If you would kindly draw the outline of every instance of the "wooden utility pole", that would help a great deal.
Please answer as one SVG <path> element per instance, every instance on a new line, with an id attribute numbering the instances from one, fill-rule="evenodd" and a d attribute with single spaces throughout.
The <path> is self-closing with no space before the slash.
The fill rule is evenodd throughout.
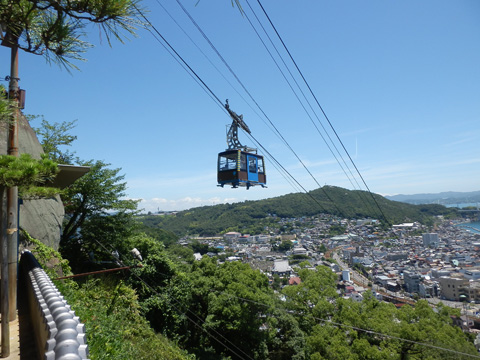
<path id="1" fill-rule="evenodd" d="M 2 315 L 1 316 L 1 357 L 5 358 L 10 355 L 10 342 L 9 319 L 7 314 L 9 313 L 8 286 L 8 254 L 7 231 L 6 233 L 7 225 L 7 218 L 6 210 L 7 206 L 6 201 L 6 192 L 4 187 L 0 185 L 0 236 L 1 268 L 1 306 L 0 310 Z"/>
<path id="2" fill-rule="evenodd" d="M 8 250 L 8 262 L 9 284 L 8 290 L 9 296 L 9 321 L 15 320 L 16 316 L 17 280 L 18 246 L 18 186 L 8 188 L 7 193 L 7 228 Z M 11 121 L 9 125 L 8 144 L 7 154 L 12 156 L 19 157 L 19 129 L 20 107 L 20 93 L 18 85 L 19 78 L 18 75 L 18 37 L 11 47 L 11 66 L 9 86 L 9 98 L 14 101 L 13 112 Z"/>
<path id="3" fill-rule="evenodd" d="M 0 212 L 1 218 L 1 257 L 2 261 L 1 268 L 1 311 L 2 315 L 1 324 L 1 336 L 2 346 L 1 357 L 8 357 L 10 354 L 10 333 L 9 322 L 15 320 L 16 316 L 17 288 L 18 229 L 18 187 L 2 188 L 0 192 L 1 206 L 2 208 Z M 7 36 L 9 31 L 3 39 L 2 44 L 11 48 L 11 64 L 9 80 L 9 87 L 8 98 L 13 101 L 12 114 L 8 125 L 7 154 L 15 157 L 19 157 L 19 128 L 20 106 L 20 91 L 18 85 L 18 37 Z"/>
<path id="4" fill-rule="evenodd" d="M 14 186 L 7 189 L 7 228 L 8 250 L 8 294 L 9 310 L 8 317 L 10 321 L 15 320 L 17 307 L 17 274 L 18 252 L 18 187 Z M 18 86 L 18 38 L 11 47 L 10 80 L 8 90 L 9 98 L 14 101 L 12 119 L 8 128 L 8 147 L 7 154 L 13 156 L 18 157 L 18 137 L 20 114 L 20 92 Z"/>

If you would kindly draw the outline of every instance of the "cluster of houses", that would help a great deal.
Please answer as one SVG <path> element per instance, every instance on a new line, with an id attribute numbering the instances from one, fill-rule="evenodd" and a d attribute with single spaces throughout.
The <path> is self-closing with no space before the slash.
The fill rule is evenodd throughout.
<path id="1" fill-rule="evenodd" d="M 418 234 L 413 223 L 410 231 L 403 228 L 399 233 L 397 238 L 389 240 L 389 247 L 372 244 L 354 246 L 346 246 L 342 247 L 343 257 L 351 264 L 359 263 L 371 273 L 371 278 L 375 283 L 392 292 L 404 291 L 411 295 L 415 295 L 422 298 L 439 298 L 452 301 L 464 301 L 480 303 L 480 233 L 468 232 L 451 222 L 446 221 L 433 232 Z M 409 235 L 411 231 L 414 235 Z"/>
<path id="2" fill-rule="evenodd" d="M 325 260 L 325 251 L 335 249 L 350 266 L 357 264 L 363 269 L 371 282 L 386 290 L 393 292 L 405 292 L 409 295 L 424 298 L 438 298 L 454 301 L 464 301 L 480 303 L 480 233 L 466 231 L 450 221 L 444 221 L 431 232 L 418 223 L 408 223 L 396 225 L 387 230 L 381 230 L 376 220 L 341 220 L 329 218 L 305 218 L 279 219 L 282 224 L 291 224 L 289 234 L 271 232 L 267 234 L 253 235 L 229 232 L 220 237 L 199 240 L 206 241 L 209 245 L 229 254 L 224 261 L 242 261 L 247 262 L 271 276 L 276 275 L 286 278 L 295 277 L 294 265 L 302 260 L 308 260 L 312 267 L 322 264 L 327 265 L 340 274 L 341 268 Z M 282 241 L 290 241 L 293 247 L 287 252 L 275 251 L 276 246 Z M 332 224 L 344 226 L 344 234 L 332 236 L 329 231 Z M 196 254 L 197 258 L 201 258 L 201 254 Z M 212 252 L 211 256 L 218 255 Z"/>
<path id="3" fill-rule="evenodd" d="M 473 227 L 468 231 L 457 223 L 445 220 L 433 228 L 427 228 L 416 222 L 396 225 L 389 229 L 382 229 L 376 220 L 341 220 L 330 217 L 316 218 L 278 219 L 283 224 L 289 224 L 288 233 L 280 231 L 270 231 L 266 234 L 252 236 L 235 232 L 230 232 L 216 238 L 198 239 L 228 255 L 224 257 L 225 261 L 243 261 L 267 274 L 273 283 L 274 278 L 282 278 L 282 285 L 299 285 L 301 281 L 296 272 L 296 264 L 303 261 L 308 261 L 312 269 L 319 265 L 326 265 L 339 275 L 338 288 L 341 295 L 354 301 L 362 301 L 364 292 L 369 288 L 378 299 L 396 302 L 399 299 L 424 298 L 432 302 L 445 301 L 448 305 L 463 308 L 463 315 L 454 321 L 465 330 L 475 331 L 480 328 L 480 318 L 477 318 L 480 301 L 480 232 L 475 232 Z M 291 248 L 284 252 L 278 251 L 278 245 L 286 241 L 291 242 Z M 333 225 L 341 226 L 344 232 L 334 236 L 330 230 Z M 477 342 L 480 350 L 480 334 Z M 358 279 L 363 281 L 353 281 L 352 277 Z M 209 256 L 219 256 L 212 252 Z M 467 307 L 471 309 L 469 313 L 465 311 Z M 337 260 L 332 262 L 330 255 Z M 201 258 L 201 254 L 196 254 L 197 258 Z"/>

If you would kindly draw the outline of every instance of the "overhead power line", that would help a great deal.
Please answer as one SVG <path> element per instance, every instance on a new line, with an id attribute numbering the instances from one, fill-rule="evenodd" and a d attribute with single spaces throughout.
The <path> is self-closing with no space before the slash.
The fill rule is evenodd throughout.
<path id="1" fill-rule="evenodd" d="M 472 358 L 480 359 L 480 355 L 471 354 L 443 347 L 400 337 L 372 330 L 336 322 L 329 319 L 324 319 L 313 316 L 311 317 L 320 322 L 342 328 L 347 328 L 368 334 L 376 335 L 381 337 L 417 345 Z M 290 312 L 286 309 L 256 301 L 246 298 L 237 296 L 228 292 L 219 290 L 212 290 L 218 293 L 247 302 L 267 308 L 273 308 L 278 311 L 288 313 Z M 241 359 L 244 358 L 237 353 L 216 337 L 212 335 L 196 321 L 190 318 L 187 314 L 172 303 L 170 304 L 180 313 L 186 316 L 188 320 L 201 329 L 223 346 Z M 139 276 L 133 272 L 131 268 L 127 268 L 131 273 L 154 293 L 159 296 L 161 295 L 152 285 L 148 283 Z M 249 359 L 254 359 L 218 332 L 216 330 L 212 329 L 216 334 L 234 347 Z M 95 239 L 96 242 L 111 256 L 123 266 L 125 265 L 119 258 L 112 255 L 112 250 L 117 250 L 112 247 L 109 251 L 102 243 Z M 200 322 L 204 323 L 204 320 L 190 310 L 186 310 L 195 316 Z M 179 301 L 171 297 L 166 297 L 170 300 L 175 301 L 178 305 Z M 158 273 L 167 277 L 169 276 L 166 274 Z"/>
<path id="2" fill-rule="evenodd" d="M 206 322 L 192 311 L 188 309 L 185 313 L 171 301 L 175 301 L 178 305 L 179 304 L 178 300 L 167 295 L 167 299 L 171 302 L 170 303 L 180 314 L 185 316 L 190 322 L 203 331 L 210 337 L 216 341 L 222 346 L 234 354 L 240 359 L 248 359 L 255 360 L 250 356 L 228 339 L 220 333 L 214 329 L 210 329 L 216 334 L 216 336 L 212 334 L 209 331 L 199 324 L 199 322 L 204 323 Z M 110 256 L 120 263 L 120 265 L 126 268 L 125 264 L 121 261 L 119 257 L 112 255 L 112 250 L 116 250 L 118 254 L 123 256 L 123 254 L 118 253 L 118 250 L 111 247 L 110 251 L 105 245 L 104 245 L 96 239 L 94 239 Z M 162 295 L 150 284 L 148 283 L 138 275 L 133 272 L 131 268 L 128 268 L 131 274 L 137 278 L 138 280 L 155 294 L 158 296 Z M 194 316 L 199 321 L 196 321 L 189 316 L 187 312 Z M 232 345 L 236 350 L 232 349 Z M 239 353 L 243 354 L 244 356 L 240 355 Z M 231 346 L 227 345 L 228 342 Z M 164 275 L 168 277 L 168 275 L 163 274 Z M 221 337 L 223 341 L 219 339 Z"/>

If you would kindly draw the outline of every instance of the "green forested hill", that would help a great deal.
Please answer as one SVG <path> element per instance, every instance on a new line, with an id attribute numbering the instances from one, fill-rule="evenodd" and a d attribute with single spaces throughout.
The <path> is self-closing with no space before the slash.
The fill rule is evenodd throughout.
<path id="1" fill-rule="evenodd" d="M 282 218 L 290 218 L 317 215 L 323 213 L 334 215 L 344 218 L 373 218 L 383 220 L 392 223 L 415 221 L 425 222 L 432 215 L 456 215 L 455 210 L 436 205 L 413 205 L 389 200 L 381 196 L 363 191 L 353 191 L 338 187 L 330 186 L 325 186 L 308 193 L 296 193 L 273 198 L 255 201 L 247 201 L 239 203 L 199 207 L 179 212 L 175 215 L 166 216 L 144 215 L 140 219 L 146 227 L 160 228 L 171 231 L 180 236 L 190 234 L 213 235 L 228 231 L 237 231 L 254 234 L 262 232 L 265 226 L 275 222 L 274 216 Z"/>

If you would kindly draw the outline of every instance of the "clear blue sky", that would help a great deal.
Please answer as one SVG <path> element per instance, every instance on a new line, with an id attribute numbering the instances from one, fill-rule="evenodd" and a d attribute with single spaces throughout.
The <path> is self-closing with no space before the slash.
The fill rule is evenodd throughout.
<path id="1" fill-rule="evenodd" d="M 480 190 L 480 1 L 407 0 L 403 1 L 262 1 L 263 5 L 372 192 L 387 195 Z M 82 69 L 71 74 L 55 65 L 48 65 L 42 57 L 20 53 L 20 86 L 28 91 L 25 113 L 42 115 L 50 122 L 79 120 L 74 132 L 78 137 L 73 148 L 80 158 L 104 160 L 125 174 L 129 197 L 145 199 L 140 205 L 148 211 L 184 209 L 196 206 L 273 197 L 296 191 L 267 159 L 268 188 L 235 189 L 216 187 L 216 156 L 226 148 L 225 131 L 230 119 L 147 31 L 142 30 L 124 45 L 116 41 L 111 48 L 96 27 L 89 27 L 87 40 L 96 45 L 84 55 L 88 62 L 76 64 Z M 242 1 L 247 16 L 242 16 L 230 1 L 180 0 L 228 63 L 253 97 L 309 169 L 318 183 L 353 188 L 349 181 L 247 21 L 256 21 L 247 4 Z M 260 112 L 192 24 L 174 0 L 160 2 L 222 73 L 210 64 L 155 0 L 148 0 L 143 3 L 149 10 L 147 17 L 222 101 L 228 98 L 232 109 L 243 116 L 253 134 L 308 191 L 319 187 L 293 154 L 269 128 Z M 248 0 L 280 51 L 282 56 L 300 84 L 301 80 L 254 0 Z M 9 49 L 1 47 L 3 77 L 9 74 Z M 325 127 L 329 127 L 303 84 L 302 88 Z M 240 134 L 242 144 L 254 145 L 244 134 Z"/>

